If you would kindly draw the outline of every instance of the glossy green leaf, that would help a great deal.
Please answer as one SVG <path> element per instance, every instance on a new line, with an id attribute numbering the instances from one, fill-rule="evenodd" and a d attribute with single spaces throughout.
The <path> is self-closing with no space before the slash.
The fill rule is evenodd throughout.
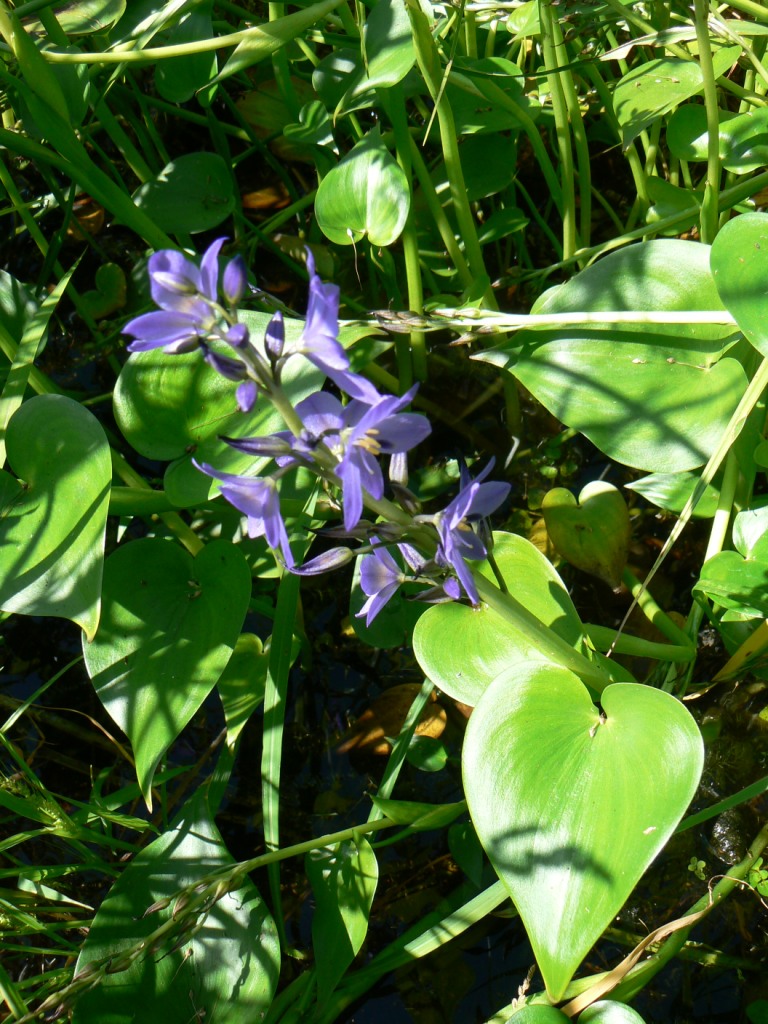
<path id="1" fill-rule="evenodd" d="M 120 546 L 105 562 L 102 621 L 92 643 L 84 645 L 85 662 L 96 693 L 110 715 L 130 740 L 135 754 L 137 777 L 147 804 L 151 807 L 151 780 L 164 753 L 199 708 L 227 666 L 240 633 L 251 593 L 250 571 L 241 551 L 224 540 L 210 542 L 195 559 L 172 541 L 144 539 Z"/>
<path id="2" fill-rule="evenodd" d="M 176 460 L 167 472 L 164 483 L 169 500 L 181 507 L 202 504 L 219 490 L 217 483 L 196 470 L 190 459 L 208 462 L 224 472 L 241 473 L 263 467 L 268 460 L 254 460 L 252 456 L 239 452 L 219 439 L 220 435 L 233 437 L 262 436 L 285 428 L 282 419 L 267 399 L 261 398 L 249 414 L 240 413 L 235 399 L 236 383 L 225 379 L 206 364 L 198 352 L 171 356 L 160 349 L 132 355 L 123 367 L 114 391 L 115 416 L 121 431 L 134 449 L 147 458 L 164 461 Z M 284 389 L 294 404 L 321 387 L 323 374 L 303 358 L 296 357 L 288 361 L 283 377 Z M 264 313 L 244 312 L 240 319 L 249 326 L 253 340 L 262 338 L 270 317 Z M 297 341 L 303 331 L 304 321 L 285 319 L 286 344 Z"/>
<path id="3" fill-rule="evenodd" d="M 87 637 L 93 637 L 99 621 L 106 520 L 112 472 L 109 448 L 103 429 L 94 416 L 79 404 L 63 396 L 45 395 L 27 400 L 11 418 L 6 439 L 9 462 L 19 480 L 4 472 L 0 476 L 0 606 L 4 611 L 70 619 L 82 627 Z"/>
<path id="4" fill-rule="evenodd" d="M 596 576 L 615 588 L 620 586 L 622 573 L 626 564 L 631 536 L 631 527 L 628 508 L 620 492 L 614 485 L 598 480 L 587 484 L 582 490 L 578 499 L 566 488 L 554 488 L 545 495 L 542 505 L 542 510 L 548 535 L 558 554 L 577 568 Z"/>
<path id="5" fill-rule="evenodd" d="M 220 155 L 210 152 L 195 152 L 182 155 L 172 161 L 153 179 L 142 184 L 133 196 L 134 203 L 164 231 L 170 234 L 193 234 L 214 229 L 229 217 L 235 206 L 234 185 L 231 170 Z"/>
<path id="6" fill-rule="evenodd" d="M 587 1007 L 579 1016 L 579 1024 L 644 1024 L 644 1020 L 639 1013 L 627 1004 L 612 1000 L 601 1000 Z"/>
<path id="7" fill-rule="evenodd" d="M 768 562 L 768 506 L 761 507 L 745 510 L 737 514 L 733 523 L 732 535 L 734 547 L 746 558 L 752 558 Z"/>
<path id="8" fill-rule="evenodd" d="M 764 356 L 768 356 L 768 318 L 766 314 L 765 282 L 768 278 L 768 213 L 748 213 L 739 216 L 725 224 L 716 237 L 711 253 L 711 268 L 721 301 L 733 316 L 748 340 Z"/>
<path id="9" fill-rule="evenodd" d="M 227 744 L 233 749 L 243 728 L 252 714 L 263 703 L 269 660 L 269 651 L 264 649 L 258 636 L 248 633 L 243 633 L 237 639 L 233 653 L 218 681 L 217 688 L 224 710 L 227 733 Z"/>
<path id="10" fill-rule="evenodd" d="M 197 915 L 185 916 L 181 906 L 177 915 L 179 926 L 159 949 L 138 956 L 127 970 L 105 975 L 98 986 L 81 996 L 74 1009 L 73 1024 L 133 1024 L 140 1017 L 169 1024 L 186 1024 L 203 1019 L 218 1024 L 239 1024 L 263 1019 L 274 995 L 280 967 L 280 948 L 275 925 L 254 884 L 247 878 L 238 890 L 222 895 L 202 917 L 200 928 L 183 936 L 183 924 L 193 925 Z M 75 972 L 107 957 L 116 962 L 172 918 L 176 907 L 173 899 L 180 889 L 233 862 L 204 802 L 198 793 L 181 822 L 135 856 L 105 898 L 88 933 Z M 147 908 L 166 899 L 171 905 L 147 915 Z M 180 936 L 179 948 L 171 948 Z"/>
<path id="11" fill-rule="evenodd" d="M 556 665 L 533 664 L 499 676 L 486 690 L 470 718 L 463 750 L 463 776 L 470 812 L 480 840 L 521 915 L 551 999 L 559 1000 L 585 955 L 624 904 L 641 875 L 666 843 L 695 793 L 703 763 L 703 745 L 697 725 L 683 705 L 664 691 L 632 683 L 610 684 L 601 694 L 601 714 L 576 676 Z"/>
<path id="12" fill-rule="evenodd" d="M 336 116 L 349 109 L 354 109 L 354 102 L 348 107 L 349 101 L 376 88 L 388 88 L 400 82 L 415 64 L 415 55 L 411 27 L 404 0 L 378 0 L 368 15 L 363 33 L 363 44 L 364 64 L 337 105 Z"/>
<path id="13" fill-rule="evenodd" d="M 699 480 L 699 474 L 692 472 L 684 472 L 672 474 L 654 473 L 626 484 L 626 488 L 643 496 L 648 502 L 668 511 L 680 513 L 685 506 Z M 707 487 L 703 496 L 696 506 L 692 514 L 694 518 L 712 518 L 717 510 L 719 499 L 719 485 L 713 484 Z"/>
<path id="14" fill-rule="evenodd" d="M 709 598 L 715 605 L 743 616 L 768 618 L 768 559 L 746 559 L 736 551 L 721 551 L 704 563 L 699 579 L 694 587 L 694 595 Z"/>
<path id="15" fill-rule="evenodd" d="M 68 36 L 89 34 L 106 31 L 120 19 L 126 8 L 126 0 L 76 0 L 65 5 L 56 12 L 56 18 L 63 30 Z M 45 28 L 39 21 L 24 22 L 28 30 L 45 33 Z"/>
<path id="16" fill-rule="evenodd" d="M 398 238 L 404 229 L 410 206 L 410 191 L 405 174 L 382 141 L 380 130 L 376 127 L 357 143 L 347 156 L 325 176 L 318 189 L 315 202 L 315 212 L 320 229 L 333 243 L 349 245 L 366 237 L 374 246 L 388 246 Z"/>
<path id="17" fill-rule="evenodd" d="M 306 858 L 306 871 L 315 899 L 315 912 L 312 923 L 312 933 L 319 1004 L 325 1002 L 360 949 L 367 933 L 370 911 L 378 880 L 378 865 L 375 854 L 366 838 L 360 837 L 356 842 L 349 840 L 334 845 L 313 850 Z"/>
<path id="18" fill-rule="evenodd" d="M 246 38 L 239 43 L 214 81 L 218 82 L 265 59 L 315 24 L 323 19 L 340 4 L 341 0 L 323 0 L 295 12 L 251 28 Z"/>
<path id="19" fill-rule="evenodd" d="M 656 59 L 640 64 L 627 73 L 616 85 L 614 93 L 614 110 L 621 126 L 623 143 L 625 147 L 646 128 L 669 111 L 703 90 L 703 75 L 698 61 L 672 57 Z M 740 46 L 723 48 L 713 53 L 714 71 L 716 78 L 725 73 L 741 55 Z"/>
<path id="20" fill-rule="evenodd" d="M 527 658 L 540 659 L 535 638 L 521 632 L 485 604 L 476 609 L 457 603 L 433 605 L 419 620 L 414 631 L 413 648 L 422 670 L 441 690 L 462 703 L 475 706 L 490 682 L 514 661 Z M 513 534 L 495 533 L 494 558 L 513 595 L 546 626 L 578 649 L 581 641 L 582 629 L 580 619 L 560 578 L 548 560 L 526 539 Z M 488 563 L 482 563 L 479 570 L 491 580 L 496 580 Z"/>
<path id="21" fill-rule="evenodd" d="M 729 111 L 720 111 L 719 146 L 720 158 L 725 169 L 737 173 L 746 173 L 761 169 L 768 163 L 768 108 L 756 108 L 741 114 L 734 114 Z M 699 104 L 685 104 L 671 116 L 667 131 L 667 142 L 673 155 L 685 160 L 705 162 L 708 158 L 709 135 L 707 129 L 707 109 Z"/>
<path id="22" fill-rule="evenodd" d="M 170 102 L 183 103 L 191 99 L 198 91 L 208 85 L 217 73 L 217 58 L 215 52 L 207 51 L 164 59 L 157 63 L 155 71 L 155 83 L 160 96 Z M 158 42 L 164 45 L 175 45 L 193 44 L 201 40 L 210 39 L 214 34 L 212 20 L 213 0 L 204 0 L 182 17 Z"/>
<path id="23" fill-rule="evenodd" d="M 501 347 L 475 356 L 512 372 L 558 420 L 586 435 L 598 448 L 614 460 L 636 468 L 664 472 L 677 472 L 703 465 L 719 443 L 748 382 L 740 362 L 726 355 L 734 332 L 725 325 L 611 324 L 610 311 L 721 310 L 722 303 L 710 272 L 707 246 L 668 238 L 630 246 L 612 254 L 546 294 L 533 311 L 550 315 L 562 312 L 606 312 L 605 323 L 598 326 L 524 330 Z"/>

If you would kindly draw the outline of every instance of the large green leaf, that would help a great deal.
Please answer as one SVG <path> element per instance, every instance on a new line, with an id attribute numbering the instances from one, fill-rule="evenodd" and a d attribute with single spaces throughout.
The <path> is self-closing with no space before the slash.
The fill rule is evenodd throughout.
<path id="1" fill-rule="evenodd" d="M 92 644 L 84 644 L 85 661 L 94 687 L 105 708 L 131 742 L 135 755 L 137 777 L 147 804 L 151 806 L 151 782 L 160 759 L 204 701 L 226 667 L 241 631 L 251 592 L 251 577 L 246 561 L 238 549 L 224 540 L 209 543 L 195 559 L 173 542 L 157 539 L 145 539 L 124 544 L 105 563 L 102 619 Z"/>
<path id="2" fill-rule="evenodd" d="M 563 312 L 606 313 L 604 322 L 596 326 L 521 331 L 516 338 L 475 357 L 509 370 L 559 420 L 586 435 L 598 448 L 614 460 L 636 468 L 661 472 L 677 472 L 703 465 L 719 443 L 748 381 L 739 361 L 726 356 L 734 332 L 726 326 L 706 324 L 671 325 L 611 323 L 610 311 L 721 310 L 722 303 L 709 269 L 708 247 L 671 238 L 630 246 L 605 258 L 546 295 L 534 312 L 551 315 Z"/>
<path id="3" fill-rule="evenodd" d="M 349 101 L 376 88 L 385 88 L 399 83 L 415 64 L 415 53 L 410 22 L 404 0 L 378 0 L 368 15 L 364 29 L 362 42 L 364 61 L 337 107 L 336 116 L 348 107 Z M 353 103 L 349 109 L 356 109 Z"/>
<path id="4" fill-rule="evenodd" d="M 410 206 L 410 191 L 407 178 L 382 141 L 380 130 L 376 127 L 360 140 L 345 158 L 325 176 L 318 189 L 315 202 L 315 214 L 321 230 L 333 243 L 350 245 L 366 236 L 373 246 L 387 246 L 395 242 L 404 229 Z"/>
<path id="5" fill-rule="evenodd" d="M 208 152 L 191 152 L 178 157 L 170 163 L 153 179 L 142 184 L 133 196 L 133 203 L 169 234 L 193 234 L 213 229 L 229 217 L 235 206 L 234 186 L 230 168 L 219 154 Z"/>
<path id="6" fill-rule="evenodd" d="M 535 638 L 519 630 L 485 604 L 475 609 L 455 602 L 431 606 L 419 619 L 414 630 L 413 648 L 422 670 L 445 693 L 467 705 L 475 706 L 490 682 L 518 659 L 541 659 Z M 494 558 L 510 590 L 518 600 L 544 624 L 576 648 L 580 646 L 582 634 L 581 622 L 565 587 L 549 561 L 526 539 L 512 534 L 494 533 Z M 489 564 L 481 563 L 479 570 L 491 580 L 496 580 Z"/>
<path id="7" fill-rule="evenodd" d="M 632 69 L 617 83 L 614 93 L 614 109 L 622 129 L 622 137 L 625 148 L 647 127 L 672 109 L 703 90 L 704 78 L 698 61 L 669 57 L 651 60 Z M 713 54 L 714 73 L 717 78 L 726 72 L 741 55 L 740 46 L 722 48 Z"/>
<path id="8" fill-rule="evenodd" d="M 350 840 L 312 851 L 306 858 L 306 872 L 312 888 L 316 903 L 312 926 L 319 1003 L 324 1003 L 360 949 L 367 933 L 370 910 L 378 881 L 378 865 L 375 854 L 366 838 L 361 836 L 356 843 Z"/>
<path id="9" fill-rule="evenodd" d="M 132 355 L 123 367 L 114 392 L 115 415 L 120 429 L 133 448 L 147 458 L 164 461 L 176 460 L 166 473 L 165 488 L 170 501 L 180 506 L 200 505 L 218 491 L 218 485 L 195 469 L 190 460 L 209 462 L 223 472 L 240 473 L 268 462 L 238 451 L 219 439 L 221 435 L 233 437 L 262 436 L 285 428 L 282 419 L 268 400 L 261 398 L 249 414 L 239 412 L 235 397 L 236 384 L 215 372 L 197 352 L 172 356 L 159 349 Z M 322 386 L 323 374 L 304 358 L 295 357 L 288 361 L 283 377 L 283 385 L 293 405 Z M 262 337 L 270 318 L 266 313 L 245 312 L 240 318 L 248 325 L 253 339 Z M 285 319 L 286 344 L 299 340 L 304 326 L 304 321 Z"/>
<path id="10" fill-rule="evenodd" d="M 711 250 L 711 268 L 720 298 L 752 345 L 764 356 L 768 356 L 768 302 L 766 298 L 766 281 L 768 277 L 768 215 L 763 213 L 747 213 L 732 219 L 718 233 Z"/>
<path id="11" fill-rule="evenodd" d="M 719 155 L 725 169 L 737 173 L 746 173 L 763 168 L 768 162 L 768 108 L 757 108 L 741 114 L 734 114 L 728 111 L 719 111 Z M 707 109 L 700 104 L 686 104 L 678 109 L 671 117 L 667 130 L 667 143 L 673 155 L 685 160 L 706 162 L 708 158 L 709 137 L 707 127 Z"/>
<path id="12" fill-rule="evenodd" d="M 89 639 L 94 636 L 99 620 L 106 520 L 112 472 L 109 447 L 102 428 L 93 415 L 77 403 L 63 396 L 46 395 L 30 399 L 17 410 L 9 424 L 6 441 L 9 461 L 20 481 L 4 472 L 0 475 L 0 607 L 3 611 L 71 619 L 82 627 Z"/>
<path id="13" fill-rule="evenodd" d="M 703 745 L 697 725 L 682 704 L 665 692 L 633 683 L 610 684 L 601 695 L 602 714 L 593 704 L 578 677 L 558 666 L 531 664 L 500 675 L 486 690 L 470 718 L 463 751 L 464 784 L 473 824 L 493 866 L 505 884 L 523 920 L 550 997 L 559 1000 L 583 958 L 625 902 L 641 875 L 666 843 L 694 795 L 703 764 Z"/>
<path id="14" fill-rule="evenodd" d="M 73 1020 L 77 1024 L 132 1024 L 139 1019 L 175 1024 L 206 1020 L 219 1024 L 236 1024 L 263 1019 L 276 989 L 280 960 L 279 941 L 274 923 L 254 884 L 248 878 L 240 888 L 221 897 L 200 919 L 201 927 L 174 946 L 185 920 L 182 909 L 178 928 L 162 948 L 138 956 L 127 970 L 105 975 L 97 987 L 85 993 L 76 1003 Z M 180 889 L 233 862 L 202 798 L 198 794 L 183 821 L 140 852 L 127 867 L 101 905 L 85 941 L 76 969 L 80 973 L 90 964 L 111 956 L 116 962 L 171 919 L 175 909 L 173 898 Z M 172 901 L 168 907 L 146 915 L 151 905 L 164 900 Z M 193 925 L 197 914 L 185 921 Z"/>

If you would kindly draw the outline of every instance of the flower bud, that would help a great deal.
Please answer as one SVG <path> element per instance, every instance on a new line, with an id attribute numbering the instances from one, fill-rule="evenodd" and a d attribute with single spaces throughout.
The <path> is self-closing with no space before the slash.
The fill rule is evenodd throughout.
<path id="1" fill-rule="evenodd" d="M 256 383 L 251 380 L 245 380 L 236 388 L 236 398 L 237 404 L 241 412 L 246 413 L 250 412 L 255 405 L 258 395 L 258 389 Z"/>
<path id="2" fill-rule="evenodd" d="M 235 348 L 242 348 L 248 343 L 249 337 L 249 332 L 247 326 L 242 323 L 236 323 L 226 332 L 226 340 L 228 344 Z"/>
<path id="3" fill-rule="evenodd" d="M 247 287 L 247 268 L 242 255 L 236 255 L 226 266 L 223 274 L 222 291 L 226 302 L 232 307 L 237 306 L 242 299 Z"/>
<path id="4" fill-rule="evenodd" d="M 282 356 L 285 339 L 284 323 L 282 313 L 278 310 L 273 316 L 268 325 L 265 334 L 265 345 L 268 356 L 273 363 Z"/>

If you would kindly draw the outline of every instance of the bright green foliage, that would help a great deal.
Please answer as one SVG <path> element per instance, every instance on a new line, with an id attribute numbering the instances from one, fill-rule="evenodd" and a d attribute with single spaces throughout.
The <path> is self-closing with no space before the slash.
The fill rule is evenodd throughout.
<path id="1" fill-rule="evenodd" d="M 644 311 L 719 310 L 723 305 L 710 272 L 706 247 L 676 240 L 662 240 L 626 248 L 610 255 L 544 296 L 534 312 L 552 314 L 588 309 L 593 313 L 607 312 L 600 325 L 523 330 L 500 348 L 480 354 L 478 358 L 508 370 L 560 420 L 583 433 L 613 459 L 635 468 L 674 473 L 702 465 L 717 445 L 744 389 L 746 378 L 742 365 L 730 355 L 732 336 L 731 328 L 706 323 L 679 325 L 611 323 L 610 310 Z"/>
<path id="2" fill-rule="evenodd" d="M 0 476 L 0 607 L 5 611 L 67 618 L 81 625 L 89 639 L 93 637 L 99 622 L 105 532 L 111 475 L 109 449 L 102 427 L 89 411 L 66 397 L 49 395 L 30 399 L 14 414 L 7 431 L 8 460 L 19 481 L 3 470 Z"/>
<path id="3" fill-rule="evenodd" d="M 326 236 L 336 244 L 347 245 L 367 237 L 373 246 L 388 246 L 398 239 L 406 223 L 410 202 L 410 196 L 406 177 L 383 143 L 379 129 L 375 127 L 351 151 L 346 158 L 323 179 L 316 196 L 315 211 L 319 225 Z"/>
<path id="4" fill-rule="evenodd" d="M 423 670 L 441 690 L 462 703 L 475 707 L 490 682 L 506 669 L 512 661 L 541 660 L 535 637 L 521 631 L 485 604 L 475 609 L 459 604 L 451 603 L 432 607 L 420 619 L 414 631 L 414 651 Z M 561 580 L 549 561 L 527 540 L 514 534 L 496 533 L 495 537 L 494 558 L 507 584 L 520 602 L 547 626 L 578 650 L 582 640 L 581 621 Z M 483 562 L 479 571 L 489 579 L 494 578 L 490 566 Z M 460 645 L 455 642 L 457 637 L 463 638 Z"/>
<path id="5" fill-rule="evenodd" d="M 151 780 L 163 755 L 202 704 L 224 670 L 234 650 L 247 609 L 250 592 L 250 573 L 241 552 L 224 540 L 209 543 L 195 559 L 172 541 L 145 539 L 120 547 L 105 563 L 102 621 L 92 643 L 84 645 L 84 655 L 93 686 L 104 706 L 132 743 L 141 790 L 148 805 L 152 806 Z"/>
<path id="6" fill-rule="evenodd" d="M 712 272 L 721 301 L 733 315 L 745 336 L 763 356 L 768 356 L 768 322 L 765 283 L 768 273 L 768 215 L 761 213 L 748 213 L 726 224 L 713 244 L 711 255 Z"/>
<path id="7" fill-rule="evenodd" d="M 504 882 L 524 922 L 551 999 L 559 1000 L 585 955 L 623 905 L 640 877 L 668 840 L 695 793 L 703 763 L 703 743 L 694 720 L 680 702 L 664 692 L 634 683 L 609 685 L 601 695 L 602 712 L 595 707 L 582 683 L 571 673 L 557 666 L 518 664 L 498 677 L 485 691 L 470 720 L 463 751 L 464 785 L 473 822 L 492 864 Z"/>
<path id="8" fill-rule="evenodd" d="M 132 1024 L 140 1012 L 166 1024 L 186 1024 L 199 1012 L 222 1024 L 236 1024 L 261 1018 L 273 999 L 279 971 L 280 949 L 273 920 L 253 883 L 247 879 L 234 891 L 220 894 L 216 903 L 184 909 L 184 900 L 174 902 L 179 890 L 233 863 L 202 796 L 198 795 L 188 806 L 183 819 L 135 857 L 100 906 L 75 970 L 94 969 L 106 960 L 118 961 L 174 918 L 177 924 L 157 948 L 135 957 L 126 971 L 105 974 L 98 986 L 78 1001 L 74 1016 L 75 1024 Z M 159 901 L 162 909 L 147 913 Z"/>

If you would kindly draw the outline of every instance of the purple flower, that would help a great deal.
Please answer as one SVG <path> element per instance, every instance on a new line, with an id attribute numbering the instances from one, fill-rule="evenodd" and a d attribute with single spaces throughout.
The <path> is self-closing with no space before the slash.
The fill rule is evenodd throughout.
<path id="1" fill-rule="evenodd" d="M 276 482 L 272 477 L 245 477 L 217 471 L 206 463 L 199 464 L 193 460 L 196 467 L 207 475 L 221 482 L 221 493 L 234 507 L 246 515 L 248 519 L 248 535 L 253 538 L 265 536 L 270 547 L 276 550 L 280 548 L 286 567 L 291 568 L 295 565 L 285 525 L 280 512 L 279 497 Z"/>
<path id="2" fill-rule="evenodd" d="M 316 271 L 314 257 L 311 251 L 307 248 L 306 255 L 310 278 L 308 303 L 305 326 L 297 346 L 293 347 L 290 354 L 302 353 L 341 389 L 352 398 L 373 404 L 381 398 L 374 385 L 361 376 L 351 371 L 348 355 L 338 340 L 339 326 L 338 316 L 339 300 L 339 289 L 336 285 L 323 283 Z"/>
<path id="3" fill-rule="evenodd" d="M 372 621 L 394 595 L 400 586 L 407 578 L 392 556 L 386 548 L 377 544 L 370 555 L 365 556 L 362 560 L 360 568 L 360 585 L 367 598 L 356 617 L 365 617 L 365 626 L 370 626 Z"/>
<path id="4" fill-rule="evenodd" d="M 222 281 L 222 292 L 226 301 L 230 307 L 236 307 L 244 296 L 247 286 L 247 268 L 243 256 L 239 254 L 228 262 L 224 270 Z"/>
<path id="5" fill-rule="evenodd" d="M 496 510 L 506 498 L 511 488 L 509 484 L 500 482 L 482 483 L 493 467 L 495 460 L 491 459 L 486 468 L 472 481 L 464 464 L 461 469 L 461 490 L 457 496 L 434 520 L 439 537 L 439 544 L 436 559 L 440 564 L 452 566 L 460 582 L 473 605 L 479 604 L 479 597 L 471 572 L 465 560 L 483 560 L 487 554 L 485 546 L 473 529 L 473 525 Z"/>
<path id="6" fill-rule="evenodd" d="M 363 490 L 378 501 L 384 495 L 384 477 L 376 456 L 407 451 L 422 441 L 430 432 L 431 428 L 427 419 L 419 414 L 401 413 L 401 409 L 410 403 L 416 391 L 416 386 L 401 397 L 380 396 L 373 406 L 359 400 L 352 400 L 345 406 L 334 396 L 323 391 L 306 398 L 295 407 L 305 428 L 298 438 L 287 432 L 281 432 L 270 438 L 227 439 L 235 448 L 256 455 L 273 455 L 281 467 L 296 462 L 311 466 L 316 465 L 315 453 L 321 444 L 338 459 L 334 470 L 342 485 L 345 530 L 352 530 L 361 518 L 363 507 Z"/>
<path id="7" fill-rule="evenodd" d="M 144 351 L 160 347 L 172 354 L 193 350 L 215 328 L 220 316 L 217 306 L 219 267 L 218 257 L 225 238 L 215 240 L 204 254 L 199 268 L 183 254 L 174 250 L 161 250 L 151 256 L 148 263 L 151 295 L 159 310 L 142 315 L 130 321 L 122 330 L 136 339 L 128 345 L 129 352 Z"/>

